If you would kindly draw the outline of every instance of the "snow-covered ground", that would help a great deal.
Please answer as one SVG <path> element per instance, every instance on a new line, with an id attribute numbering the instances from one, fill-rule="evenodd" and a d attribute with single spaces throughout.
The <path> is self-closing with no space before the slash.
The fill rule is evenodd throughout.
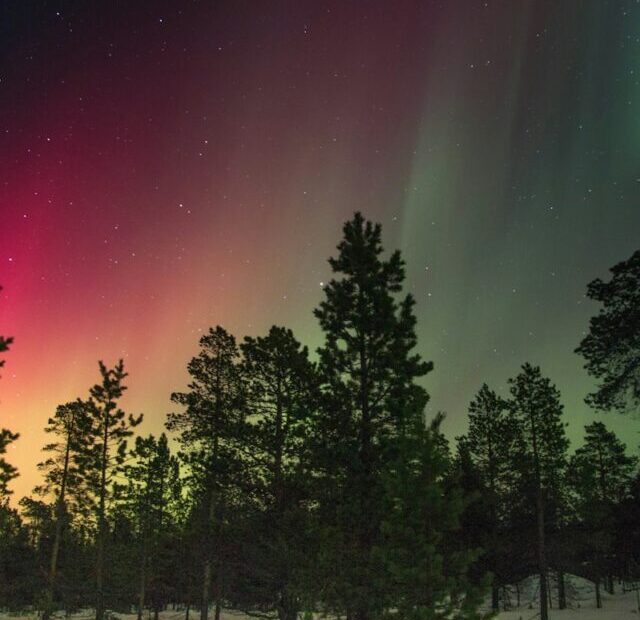
<path id="1" fill-rule="evenodd" d="M 602 608 L 597 610 L 594 587 L 590 581 L 567 575 L 565 583 L 568 608 L 564 610 L 557 610 L 556 583 L 551 582 L 552 604 L 549 614 L 550 620 L 640 620 L 638 591 L 629 589 L 640 585 L 615 583 L 615 595 L 609 595 L 602 589 Z M 506 593 L 510 610 L 500 612 L 497 616 L 497 620 L 539 620 L 539 612 L 537 603 L 538 589 L 538 582 L 536 578 L 528 578 L 516 586 L 509 587 Z M 0 620 L 35 620 L 37 616 L 33 614 L 12 614 L 0 613 Z M 184 611 L 165 611 L 160 614 L 160 620 L 184 620 L 185 615 Z M 245 620 L 247 616 L 226 609 L 221 616 L 221 620 Z M 93 614 L 88 610 L 73 616 L 68 620 L 93 620 Z M 115 614 L 118 620 L 136 620 L 136 614 Z M 199 620 L 199 614 L 197 610 L 191 610 L 190 620 Z M 152 615 L 146 613 L 143 620 L 152 620 Z M 519 592 L 520 606 L 517 606 Z M 63 615 L 58 620 L 66 620 Z M 213 612 L 209 616 L 213 620 Z"/>
<path id="2" fill-rule="evenodd" d="M 634 588 L 639 584 L 622 584 L 615 582 L 615 595 L 609 595 L 601 587 L 602 609 L 596 609 L 595 589 L 591 582 L 574 576 L 566 576 L 565 584 L 568 609 L 562 610 L 557 609 L 557 586 L 552 580 L 550 585 L 552 596 L 551 607 L 549 611 L 550 620 L 568 620 L 575 618 L 582 620 L 627 620 L 639 618 L 637 591 L 629 589 Z M 532 620 L 539 619 L 538 598 L 538 578 L 530 578 L 519 584 L 517 589 L 514 585 L 508 589 L 507 596 L 509 602 L 513 608 L 508 611 L 502 611 L 497 615 L 498 620 Z M 520 606 L 516 608 L 518 596 L 518 588 L 520 592 Z"/>

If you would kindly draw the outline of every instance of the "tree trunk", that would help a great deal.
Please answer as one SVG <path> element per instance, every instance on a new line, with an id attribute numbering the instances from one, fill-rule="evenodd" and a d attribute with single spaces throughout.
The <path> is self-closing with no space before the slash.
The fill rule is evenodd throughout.
<path id="1" fill-rule="evenodd" d="M 563 571 L 558 571 L 557 575 L 558 583 L 558 608 L 561 610 L 566 609 L 566 595 L 565 580 L 565 576 Z"/>
<path id="2" fill-rule="evenodd" d="M 607 592 L 611 595 L 613 595 L 615 590 L 614 587 L 614 580 L 612 576 L 611 575 L 607 575 L 606 580 L 606 586 Z"/>
<path id="3" fill-rule="evenodd" d="M 215 620 L 220 620 L 221 612 L 221 601 L 219 597 L 217 597 L 215 603 Z"/>
<path id="4" fill-rule="evenodd" d="M 140 579 L 138 602 L 138 612 L 137 616 L 138 620 L 142 620 L 142 616 L 145 602 L 146 578 L 146 544 L 147 543 L 143 542 L 142 554 L 141 556 Z"/>
<path id="5" fill-rule="evenodd" d="M 207 557 L 204 563 L 203 578 L 202 597 L 200 613 L 200 620 L 207 620 L 208 618 L 209 595 L 211 578 L 212 574 L 211 567 L 211 559 Z"/>
<path id="6" fill-rule="evenodd" d="M 499 610 L 499 588 L 493 584 L 492 589 L 492 608 L 495 612 Z"/>
<path id="7" fill-rule="evenodd" d="M 545 535 L 544 512 L 542 489 L 538 487 L 537 498 L 538 559 L 540 584 L 540 616 L 541 620 L 548 620 L 548 603 L 546 565 L 545 548 Z"/>
<path id="8" fill-rule="evenodd" d="M 104 592 L 103 587 L 104 577 L 103 573 L 104 569 L 104 561 L 105 531 L 106 527 L 105 516 L 106 484 L 107 462 L 108 450 L 109 430 L 107 417 L 109 414 L 109 409 L 105 405 L 105 413 L 103 439 L 102 454 L 100 492 L 98 517 L 98 541 L 96 575 L 96 620 L 104 620 Z"/>
<path id="9" fill-rule="evenodd" d="M 73 413 L 68 427 L 67 432 L 63 470 L 61 484 L 56 506 L 56 519 L 54 539 L 48 577 L 45 604 L 42 619 L 49 620 L 52 611 L 58 558 L 61 544 L 63 514 L 65 506 L 65 499 L 70 457 L 72 435 L 75 427 L 75 413 Z"/>
<path id="10" fill-rule="evenodd" d="M 602 604 L 600 588 L 600 581 L 598 577 L 594 582 L 595 586 L 596 606 L 598 609 L 602 608 Z"/>
<path id="11" fill-rule="evenodd" d="M 190 602 L 187 602 L 186 607 L 184 620 L 189 620 L 190 612 Z"/>

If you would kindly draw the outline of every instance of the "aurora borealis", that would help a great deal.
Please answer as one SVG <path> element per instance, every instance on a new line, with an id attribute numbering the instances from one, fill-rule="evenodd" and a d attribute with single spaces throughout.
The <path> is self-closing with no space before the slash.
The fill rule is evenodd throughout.
<path id="1" fill-rule="evenodd" d="M 202 330 L 219 323 L 238 336 L 263 334 L 272 323 L 288 325 L 313 350 L 320 340 L 312 312 L 330 275 L 327 261 L 340 237 L 342 222 L 358 209 L 383 225 L 386 248 L 400 247 L 407 262 L 408 285 L 416 297 L 421 353 L 436 365 L 426 382 L 433 410 L 445 410 L 450 437 L 464 430 L 467 404 L 484 381 L 501 390 L 526 360 L 540 365 L 562 391 L 570 437 L 579 439 L 584 424 L 597 417 L 582 401 L 592 385 L 574 351 L 596 308 L 584 298 L 587 283 L 640 246 L 640 3 L 631 0 L 467 1 L 177 1 L 169 2 L 4 2 L 0 38 L 0 333 L 16 338 L 0 380 L 0 422 L 22 434 L 9 453 L 22 475 L 12 484 L 17 496 L 28 493 L 37 479 L 34 454 L 46 440 L 41 430 L 57 404 L 82 396 L 97 379 L 97 359 L 112 363 L 122 356 L 130 373 L 126 409 L 145 413 L 143 432 L 159 431 L 170 408 L 169 393 L 185 386 L 187 365 Z M 639 422 L 608 413 L 605 421 L 631 445 L 638 443 Z"/>

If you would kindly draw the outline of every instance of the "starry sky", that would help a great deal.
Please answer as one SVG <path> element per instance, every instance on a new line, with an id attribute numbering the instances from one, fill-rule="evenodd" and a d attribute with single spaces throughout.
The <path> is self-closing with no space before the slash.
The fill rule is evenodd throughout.
<path id="1" fill-rule="evenodd" d="M 420 352 L 436 366 L 424 383 L 432 396 L 430 410 L 447 412 L 445 430 L 452 438 L 465 430 L 467 405 L 484 380 L 502 393 L 523 362 L 538 363 L 562 390 L 571 439 L 578 441 L 584 425 L 596 417 L 582 401 L 592 385 L 575 350 L 596 307 L 585 297 L 586 284 L 640 246 L 640 4 L 634 0 L 455 0 L 357 0 L 86 2 L 0 2 L 0 285 L 0 333 L 16 337 L 0 381 L 0 424 L 22 433 L 9 456 L 23 474 L 12 484 L 17 496 L 28 493 L 37 480 L 34 457 L 45 439 L 42 429 L 57 404 L 84 395 L 97 378 L 97 359 L 112 363 L 122 356 L 131 374 L 125 408 L 146 414 L 143 432 L 159 432 L 170 408 L 169 394 L 186 386 L 186 366 L 204 329 L 220 323 L 239 337 L 264 333 L 272 323 L 288 325 L 313 350 L 321 341 L 311 310 L 319 302 L 342 224 L 356 210 L 383 224 L 386 248 L 400 247 L 407 262 L 408 288 L 416 295 Z M 636 449 L 640 422 L 608 413 L 605 421 Z"/>

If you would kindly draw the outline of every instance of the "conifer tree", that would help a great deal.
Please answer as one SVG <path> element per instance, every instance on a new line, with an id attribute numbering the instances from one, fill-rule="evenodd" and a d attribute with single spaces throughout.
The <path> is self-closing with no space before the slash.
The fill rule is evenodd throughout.
<path id="1" fill-rule="evenodd" d="M 335 276 L 324 288 L 325 298 L 315 312 L 325 336 L 325 345 L 319 349 L 321 379 L 323 383 L 322 408 L 314 423 L 316 466 L 321 470 L 320 493 L 322 498 L 319 516 L 324 537 L 319 565 L 326 569 L 321 584 L 325 605 L 340 613 L 346 612 L 348 620 L 369 620 L 380 616 L 385 605 L 384 595 L 376 585 L 381 567 L 374 549 L 380 545 L 385 493 L 382 473 L 389 468 L 391 455 L 386 442 L 421 418 L 427 398 L 426 391 L 414 382 L 429 372 L 432 366 L 413 352 L 416 343 L 413 299 L 409 294 L 398 300 L 404 278 L 404 265 L 398 251 L 383 259 L 380 225 L 366 221 L 357 213 L 343 228 L 344 237 L 338 246 L 338 256 L 329 261 Z"/>
<path id="2" fill-rule="evenodd" d="M 620 411 L 637 411 L 640 406 L 640 250 L 637 250 L 628 260 L 620 262 L 611 268 L 612 277 L 607 283 L 597 278 L 588 285 L 587 296 L 601 304 L 599 313 L 590 320 L 589 332 L 582 341 L 576 351 L 586 359 L 585 369 L 600 382 L 596 391 L 587 397 L 587 402 L 597 409 L 603 410 L 616 409 Z"/>
<path id="3" fill-rule="evenodd" d="M 517 455 L 524 476 L 529 479 L 535 495 L 536 534 L 537 546 L 537 561 L 540 583 L 540 610 L 541 620 L 548 620 L 547 550 L 545 541 L 547 512 L 559 491 L 566 467 L 566 453 L 568 445 L 562 420 L 562 407 L 558 390 L 549 379 L 543 376 L 539 368 L 526 363 L 518 376 L 509 380 L 511 396 L 510 407 L 514 421 L 518 424 L 522 440 L 521 454 Z"/>
<path id="4" fill-rule="evenodd" d="M 239 474 L 238 437 L 244 430 L 243 384 L 238 361 L 239 353 L 235 338 L 219 325 L 200 339 L 200 353 L 189 362 L 188 369 L 191 379 L 188 392 L 172 393 L 173 402 L 184 407 L 183 411 L 168 414 L 167 430 L 178 432 L 184 459 L 190 471 L 188 482 L 201 516 L 200 549 L 203 561 L 201 608 L 201 620 L 207 620 L 212 586 L 217 620 L 220 614 L 222 599 L 223 528 L 235 478 Z"/>
<path id="5" fill-rule="evenodd" d="M 497 559 L 500 555 L 497 551 L 501 543 L 499 530 L 508 517 L 508 499 L 512 481 L 511 469 L 509 461 L 510 454 L 516 438 L 516 430 L 508 414 L 508 402 L 500 397 L 484 383 L 469 407 L 469 429 L 464 441 L 464 446 L 469 457 L 479 475 L 483 491 L 482 500 L 487 509 L 486 519 L 487 539 L 482 542 L 486 552 L 493 560 L 491 568 L 494 575 L 494 582 L 492 588 L 492 608 L 497 611 L 499 602 L 499 584 L 504 583 L 505 575 L 498 579 L 495 571 L 499 570 Z"/>
<path id="6" fill-rule="evenodd" d="M 103 620 L 105 611 L 105 550 L 108 532 L 107 513 L 108 504 L 112 497 L 113 483 L 126 457 L 127 439 L 133 434 L 133 430 L 142 420 L 142 413 L 137 417 L 126 414 L 117 404 L 126 389 L 124 381 L 128 374 L 124 371 L 124 364 L 121 359 L 112 369 L 107 368 L 103 362 L 98 362 L 102 381 L 90 388 L 90 397 L 86 404 L 86 409 L 91 425 L 91 443 L 87 446 L 80 464 L 88 483 L 92 489 L 97 503 L 96 517 L 97 525 L 96 586 L 96 620 Z"/>
<path id="7" fill-rule="evenodd" d="M 458 545 L 456 540 L 461 534 L 460 518 L 463 513 L 465 499 L 459 486 L 448 484 L 451 464 L 447 446 L 439 428 L 444 416 L 440 415 L 427 427 L 419 418 L 412 419 L 393 442 L 394 457 L 383 476 L 385 493 L 381 540 L 375 551 L 384 570 L 378 575 L 374 575 L 373 585 L 385 596 L 382 617 L 412 620 L 430 620 L 456 618 L 463 620 L 473 620 L 487 617 L 479 609 L 485 594 L 486 577 L 474 584 L 469 571 L 470 565 L 478 558 L 478 550 Z"/>
<path id="8" fill-rule="evenodd" d="M 135 447 L 130 451 L 129 460 L 123 467 L 123 476 L 127 483 L 118 487 L 118 503 L 120 511 L 128 515 L 137 535 L 139 546 L 139 563 L 138 620 L 141 620 L 149 592 L 153 603 L 154 614 L 157 619 L 163 587 L 167 590 L 168 584 L 162 582 L 163 576 L 159 570 L 162 566 L 162 545 L 174 528 L 172 522 L 172 509 L 180 501 L 181 489 L 178 460 L 170 452 L 167 436 L 163 432 L 158 439 L 154 435 L 136 438 Z"/>
<path id="9" fill-rule="evenodd" d="M 600 577 L 605 577 L 608 590 L 613 594 L 613 580 L 611 573 L 613 567 L 606 557 L 613 555 L 616 508 L 628 497 L 638 459 L 626 454 L 626 447 L 613 432 L 608 430 L 602 422 L 597 421 L 585 427 L 585 439 L 583 445 L 577 449 L 570 462 L 570 478 L 577 503 L 578 516 L 586 529 L 586 544 L 598 585 Z"/>
<path id="10" fill-rule="evenodd" d="M 252 533 L 248 543 L 254 557 L 244 563 L 245 572 L 244 583 L 250 587 L 249 597 L 260 603 L 262 611 L 268 607 L 276 611 L 280 620 L 296 620 L 300 606 L 300 562 L 304 555 L 306 524 L 304 503 L 307 499 L 305 444 L 306 428 L 312 414 L 315 371 L 308 358 L 308 351 L 295 338 L 291 330 L 273 326 L 266 337 L 246 338 L 241 346 L 243 357 L 243 371 L 247 386 L 247 414 L 250 425 L 245 448 L 250 454 L 247 465 L 251 473 L 251 492 L 258 508 L 256 518 L 251 520 Z"/>
<path id="11" fill-rule="evenodd" d="M 54 517 L 55 529 L 50 557 L 43 615 L 44 620 L 48 619 L 52 610 L 59 554 L 65 522 L 78 506 L 84 504 L 86 489 L 82 483 L 82 474 L 79 468 L 79 461 L 83 450 L 90 442 L 91 427 L 85 404 L 81 400 L 58 406 L 53 417 L 49 418 L 45 433 L 55 435 L 57 440 L 44 446 L 43 451 L 52 455 L 38 465 L 39 470 L 44 472 L 44 483 L 36 488 L 36 493 L 43 496 L 54 495 L 55 499 Z"/>

